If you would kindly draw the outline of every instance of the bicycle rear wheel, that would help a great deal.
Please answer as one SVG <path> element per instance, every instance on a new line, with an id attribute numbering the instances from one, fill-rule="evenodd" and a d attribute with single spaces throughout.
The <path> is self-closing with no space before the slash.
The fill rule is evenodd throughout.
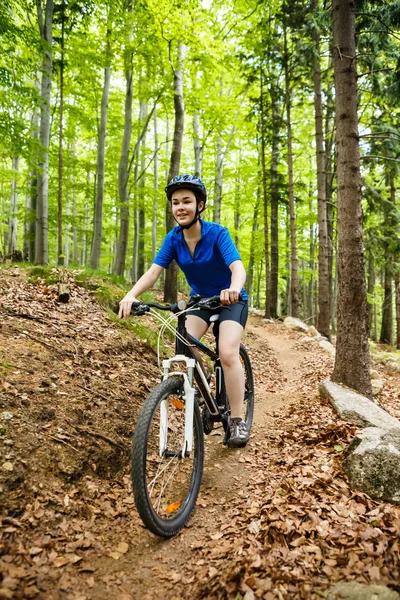
<path id="1" fill-rule="evenodd" d="M 147 528 L 155 534 L 164 537 L 171 537 L 184 527 L 194 508 L 201 484 L 204 456 L 204 442 L 201 418 L 197 402 L 194 405 L 193 432 L 193 449 L 189 452 L 184 450 L 185 436 L 185 403 L 182 380 L 175 378 L 170 378 L 157 385 L 145 401 L 137 422 L 132 449 L 132 483 L 136 506 L 143 522 Z"/>

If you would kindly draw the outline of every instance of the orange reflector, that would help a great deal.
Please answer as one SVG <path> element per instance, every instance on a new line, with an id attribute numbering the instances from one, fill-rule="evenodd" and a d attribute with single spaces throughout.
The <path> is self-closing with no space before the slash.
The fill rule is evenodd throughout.
<path id="1" fill-rule="evenodd" d="M 181 505 L 181 503 L 182 502 L 178 501 L 171 504 L 166 507 L 165 512 L 169 514 L 173 513 L 179 509 Z"/>
<path id="2" fill-rule="evenodd" d="M 184 409 L 184 404 L 178 399 L 173 399 L 169 401 L 176 407 L 174 408 L 176 408 L 180 410 Z"/>

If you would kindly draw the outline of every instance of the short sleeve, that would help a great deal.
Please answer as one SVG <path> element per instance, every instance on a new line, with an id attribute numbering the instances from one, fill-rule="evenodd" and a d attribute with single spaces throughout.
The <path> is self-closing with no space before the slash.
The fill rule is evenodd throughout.
<path id="1" fill-rule="evenodd" d="M 225 263 L 228 267 L 233 262 L 241 259 L 239 252 L 234 244 L 228 231 L 226 228 L 222 228 L 217 238 L 217 246 Z"/>
<path id="2" fill-rule="evenodd" d="M 160 249 L 153 262 L 158 265 L 166 269 L 168 268 L 171 262 L 175 259 L 175 255 L 174 248 L 172 242 L 172 237 L 173 229 L 165 238 L 163 243 Z"/>

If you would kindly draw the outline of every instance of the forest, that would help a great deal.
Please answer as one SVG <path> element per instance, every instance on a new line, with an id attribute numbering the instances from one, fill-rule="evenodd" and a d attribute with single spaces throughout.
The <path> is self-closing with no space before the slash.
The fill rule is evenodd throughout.
<path id="1" fill-rule="evenodd" d="M 0 0 L 0 598 L 44 600 L 291 600 L 400 599 L 400 207 L 399 196 L 400 128 L 400 0 Z M 164 433 L 156 426 L 156 455 L 179 464 L 178 475 L 194 473 L 201 487 L 193 513 L 173 539 L 156 539 L 135 511 L 134 472 L 142 462 L 131 458 L 132 439 L 148 440 L 141 414 L 152 420 L 154 398 L 165 408 L 166 387 L 187 376 L 172 369 L 170 381 L 160 381 L 160 358 L 172 352 L 173 340 L 154 313 L 118 319 L 118 303 L 129 288 L 150 266 L 166 234 L 175 224 L 164 192 L 169 180 L 185 172 L 203 179 L 209 195 L 204 219 L 227 227 L 245 265 L 250 309 L 243 340 L 248 358 L 244 401 L 255 403 L 250 442 L 239 449 L 223 445 L 230 415 L 217 355 L 210 383 L 225 394 L 224 418 L 208 429 L 191 388 L 192 415 L 182 402 L 186 393 L 173 393 L 171 403 L 186 420 L 178 454 L 170 449 L 176 422 L 171 418 Z M 160 285 L 142 296 L 144 302 L 171 302 L 190 291 L 182 273 L 172 266 L 162 274 Z M 193 470 L 186 438 L 189 420 L 196 422 Z M 161 512 L 180 515 L 181 503 L 157 500 Z M 162 491 L 170 482 L 161 468 Z M 61 299 L 60 286 L 68 287 L 67 299 Z"/>
<path id="2" fill-rule="evenodd" d="M 338 124 L 346 123 L 344 134 L 355 140 L 358 166 L 351 165 L 341 177 L 357 183 L 361 213 L 341 229 L 345 240 L 354 235 L 363 258 L 359 303 L 367 305 L 367 328 L 371 339 L 400 347 L 400 306 L 399 211 L 397 190 L 400 143 L 398 128 L 400 4 L 392 1 L 357 0 L 354 21 L 343 11 L 338 15 L 335 40 L 334 14 L 343 5 L 352 3 L 309 0 L 259 2 L 254 0 L 189 0 L 182 2 L 171 0 L 5 0 L 0 7 L 1 48 L 0 57 L 0 170 L 1 252 L 3 259 L 97 269 L 135 281 L 151 263 L 168 229 L 173 226 L 163 189 L 170 178 L 180 172 L 196 174 L 205 181 L 210 199 L 205 218 L 227 226 L 239 250 L 247 271 L 247 288 L 251 305 L 262 310 L 266 317 L 299 316 L 328 337 L 337 330 L 340 239 L 338 202 L 340 145 Z M 356 103 L 353 124 L 338 117 L 338 102 L 341 97 L 345 107 L 354 101 L 340 91 L 339 62 L 353 78 L 348 87 Z M 343 35 L 354 45 L 354 56 L 346 54 Z M 188 291 L 182 275 L 177 278 L 180 291 Z"/>

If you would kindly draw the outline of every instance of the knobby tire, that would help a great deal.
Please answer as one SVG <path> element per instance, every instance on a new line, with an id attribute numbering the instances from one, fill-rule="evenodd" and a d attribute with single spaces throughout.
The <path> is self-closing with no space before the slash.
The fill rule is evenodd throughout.
<path id="1" fill-rule="evenodd" d="M 193 449 L 191 453 L 193 464 L 187 491 L 180 508 L 174 516 L 161 515 L 155 510 L 148 491 L 147 463 L 148 453 L 152 456 L 151 451 L 149 439 L 153 424 L 156 428 L 157 412 L 162 401 L 171 396 L 183 397 L 182 390 L 183 384 L 181 379 L 175 378 L 168 378 L 157 385 L 147 398 L 143 406 L 138 419 L 133 440 L 131 472 L 132 484 L 136 507 L 145 526 L 153 533 L 159 536 L 167 538 L 177 534 L 187 523 L 195 506 L 201 483 L 204 458 L 204 442 L 202 422 L 199 408 L 197 402 L 194 403 L 193 435 Z M 170 462 L 182 460 L 174 457 Z"/>

